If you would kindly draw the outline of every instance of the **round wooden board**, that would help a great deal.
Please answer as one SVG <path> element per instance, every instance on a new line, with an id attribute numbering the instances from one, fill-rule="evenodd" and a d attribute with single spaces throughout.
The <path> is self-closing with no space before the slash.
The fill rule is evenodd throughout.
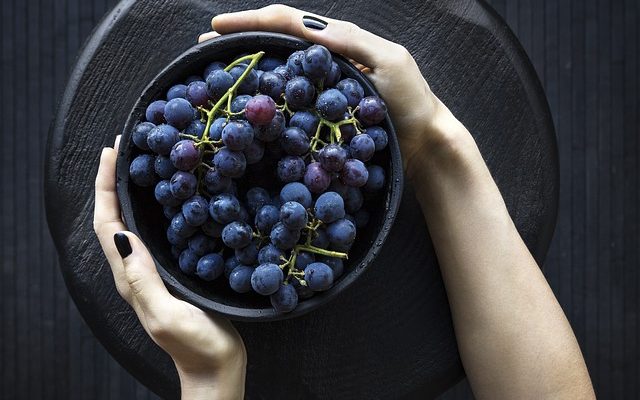
<path id="1" fill-rule="evenodd" d="M 47 159 L 46 202 L 49 226 L 60 255 L 62 271 L 71 294 L 86 321 L 100 341 L 123 366 L 155 392 L 166 398 L 178 398 L 179 384 L 173 363 L 146 335 L 133 312 L 117 294 L 112 277 L 92 228 L 93 183 L 102 146 L 111 145 L 144 87 L 171 60 L 195 43 L 199 33 L 209 29 L 210 18 L 217 13 L 262 6 L 265 2 L 229 0 L 224 2 L 127 0 L 115 7 L 88 40 L 71 76 L 50 133 Z M 246 343 L 249 357 L 247 399 L 365 399 L 432 398 L 463 377 L 444 288 L 425 223 L 411 188 L 407 184 L 398 218 L 374 266 L 346 292 L 323 308 L 296 319 L 266 323 L 235 323 Z M 442 99 L 473 133 L 521 234 L 539 263 L 544 259 L 555 226 L 558 194 L 558 163 L 555 135 L 544 93 L 524 51 L 506 25 L 482 2 L 474 0 L 418 1 L 397 2 L 356 0 L 325 5 L 309 1 L 295 1 L 288 4 L 335 18 L 344 18 L 406 46 L 412 52 L 435 93 Z"/>

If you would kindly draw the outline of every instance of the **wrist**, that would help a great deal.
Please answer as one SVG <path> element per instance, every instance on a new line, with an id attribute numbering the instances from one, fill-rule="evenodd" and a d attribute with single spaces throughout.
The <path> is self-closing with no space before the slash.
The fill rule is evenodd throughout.
<path id="1" fill-rule="evenodd" d="M 211 369 L 203 369 L 191 370 L 183 368 L 176 364 L 180 380 L 181 388 L 181 400 L 239 400 L 244 398 L 245 381 L 246 371 L 246 354 L 243 350 L 242 354 L 238 354 L 234 357 L 226 362 L 221 364 L 221 368 Z"/>

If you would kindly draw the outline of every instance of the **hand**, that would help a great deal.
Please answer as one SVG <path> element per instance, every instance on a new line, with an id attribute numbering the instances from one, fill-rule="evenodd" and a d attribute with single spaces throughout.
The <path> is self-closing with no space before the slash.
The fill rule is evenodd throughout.
<path id="1" fill-rule="evenodd" d="M 271 5 L 260 9 L 217 15 L 212 20 L 212 26 L 215 30 L 200 36 L 199 41 L 207 40 L 226 33 L 255 30 L 286 33 L 323 45 L 334 52 L 339 53 L 352 60 L 367 76 L 373 83 L 386 103 L 395 125 L 405 166 L 408 172 L 417 167 L 415 163 L 426 150 L 448 142 L 454 134 L 469 134 L 432 92 L 410 53 L 402 46 L 370 33 L 349 22 L 327 18 L 283 5 Z M 327 23 L 326 28 L 319 30 L 306 27 L 302 19 L 309 16 Z"/>
<path id="2" fill-rule="evenodd" d="M 246 351 L 241 337 L 229 321 L 208 314 L 193 305 L 175 298 L 168 292 L 155 268 L 155 264 L 149 252 L 139 238 L 131 232 L 126 232 L 126 228 L 121 219 L 116 189 L 115 165 L 119 140 L 119 135 L 113 148 L 103 149 L 95 185 L 94 229 L 110 265 L 118 292 L 133 308 L 145 330 L 154 341 L 172 357 L 180 376 L 183 399 L 209 398 L 240 399 L 244 397 L 244 384 L 246 365 Z"/>

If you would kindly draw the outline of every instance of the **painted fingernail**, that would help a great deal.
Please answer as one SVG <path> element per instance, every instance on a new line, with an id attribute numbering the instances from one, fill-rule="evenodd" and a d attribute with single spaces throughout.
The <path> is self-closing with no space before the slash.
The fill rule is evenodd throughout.
<path id="1" fill-rule="evenodd" d="M 119 232 L 114 235 L 114 239 L 115 245 L 120 255 L 123 259 L 130 255 L 132 253 L 132 249 L 128 237 L 124 233 Z"/>
<path id="2" fill-rule="evenodd" d="M 302 20 L 303 20 L 303 25 L 307 28 L 313 30 L 322 30 L 327 26 L 326 22 L 318 18 L 311 16 L 304 16 Z"/>

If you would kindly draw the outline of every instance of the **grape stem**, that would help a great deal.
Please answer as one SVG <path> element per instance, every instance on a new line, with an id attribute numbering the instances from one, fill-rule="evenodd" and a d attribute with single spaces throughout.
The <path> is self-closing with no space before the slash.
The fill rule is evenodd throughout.
<path id="1" fill-rule="evenodd" d="M 293 250 L 297 252 L 303 251 L 336 258 L 348 259 L 347 253 L 338 252 L 336 251 L 332 251 L 324 249 L 310 245 L 296 245 Z"/>

